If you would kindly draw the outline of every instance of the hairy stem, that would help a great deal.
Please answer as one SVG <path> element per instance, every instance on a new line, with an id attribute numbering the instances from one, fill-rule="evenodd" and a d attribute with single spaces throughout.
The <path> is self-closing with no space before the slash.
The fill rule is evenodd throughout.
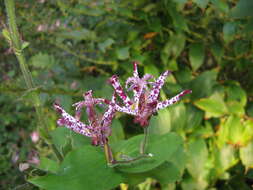
<path id="1" fill-rule="evenodd" d="M 14 52 L 18 60 L 21 70 L 22 73 L 28 90 L 33 89 L 36 87 L 33 81 L 32 76 L 26 64 L 26 60 L 24 55 L 23 52 L 22 46 L 22 42 L 20 39 L 20 35 L 19 35 L 17 26 L 16 21 L 15 9 L 15 5 L 13 0 L 5 0 L 5 5 L 8 18 L 8 26 L 10 41 L 9 40 L 10 45 Z M 43 116 L 43 112 L 39 95 L 39 93 L 35 91 L 32 91 L 31 93 L 34 106 L 36 111 L 36 115 L 38 119 L 40 128 L 40 132 L 44 134 L 41 135 L 45 138 L 46 141 L 52 149 L 56 156 L 59 161 L 61 161 L 62 157 L 60 153 L 56 148 L 51 142 L 51 137 L 50 137 L 47 124 Z"/>

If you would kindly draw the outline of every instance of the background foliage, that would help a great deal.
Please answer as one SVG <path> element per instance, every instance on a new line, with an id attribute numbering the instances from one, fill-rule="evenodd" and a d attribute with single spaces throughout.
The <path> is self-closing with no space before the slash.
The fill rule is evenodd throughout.
<path id="1" fill-rule="evenodd" d="M 252 0 L 162 0 L 158 1 L 144 0 L 135 1 L 125 0 L 111 1 L 113 0 L 95 1 L 83 0 L 29 1 L 17 0 L 16 4 L 17 20 L 23 41 L 30 42 L 25 51 L 37 88 L 32 90 L 39 92 L 43 103 L 44 116 L 48 119 L 54 142 L 62 154 L 67 156 L 59 167 L 51 151 L 42 140 L 36 143 L 31 142 L 29 134 L 38 127 L 31 100 L 31 90 L 27 91 L 16 60 L 7 43 L 0 43 L 1 82 L 0 87 L 0 138 L 0 188 L 5 189 L 10 188 L 23 189 L 38 189 L 25 180 L 38 175 L 42 176 L 47 172 L 52 173 L 46 176 L 47 180 L 31 181 L 35 185 L 50 189 L 62 189 L 61 186 L 48 186 L 48 180 L 52 182 L 59 180 L 59 173 L 64 172 L 65 166 L 72 164 L 75 169 L 60 177 L 60 181 L 66 181 L 83 165 L 96 165 L 96 168 L 89 168 L 89 172 L 100 171 L 100 178 L 114 176 L 113 172 L 106 170 L 103 157 L 97 148 L 89 147 L 87 139 L 62 128 L 56 128 L 56 115 L 52 108 L 52 102 L 59 99 L 65 110 L 72 112 L 71 104 L 80 100 L 83 92 L 92 88 L 96 96 L 110 97 L 112 90 L 110 86 L 105 84 L 109 76 L 117 73 L 122 80 L 131 75 L 132 69 L 129 62 L 136 60 L 141 62 L 141 72 L 156 75 L 167 69 L 173 71 L 164 87 L 160 98 L 164 99 L 174 95 L 183 89 L 192 89 L 193 93 L 182 102 L 165 110 L 160 111 L 157 117 L 151 119 L 150 136 L 165 135 L 178 134 L 178 148 L 173 156 L 165 155 L 162 165 L 147 171 L 126 168 L 121 170 L 129 170 L 128 176 L 113 177 L 109 184 L 103 182 L 101 189 L 108 189 L 116 187 L 123 182 L 134 188 L 145 189 L 163 188 L 172 189 L 251 189 L 253 177 L 253 120 L 253 105 L 252 101 L 253 87 L 252 44 L 253 25 Z M 114 145 L 143 131 L 132 123 L 132 118 L 119 114 L 113 126 L 114 134 L 110 140 Z M 19 164 L 27 161 L 34 150 L 40 154 L 40 164 L 22 172 L 17 168 Z M 100 159 L 102 164 L 86 163 L 80 158 L 85 157 L 85 149 L 90 150 L 92 156 Z M 5 27 L 6 16 L 3 2 L 0 2 L 1 29 Z M 83 178 L 92 177 L 80 171 Z M 125 151 L 115 145 L 115 151 Z M 80 182 L 72 182 L 79 188 Z M 4 37 L 0 35 L 0 40 L 4 42 Z M 122 183 L 119 188 L 126 188 Z M 134 139 L 128 143 L 135 143 Z"/>

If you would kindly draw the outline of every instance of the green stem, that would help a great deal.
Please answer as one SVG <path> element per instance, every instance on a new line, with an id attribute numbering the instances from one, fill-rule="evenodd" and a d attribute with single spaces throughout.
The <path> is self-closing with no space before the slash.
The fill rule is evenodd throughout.
<path id="1" fill-rule="evenodd" d="M 105 155 L 107 162 L 107 164 L 109 164 L 113 163 L 114 159 L 113 156 L 112 151 L 108 143 L 105 143 L 104 145 L 104 149 Z"/>
<path id="2" fill-rule="evenodd" d="M 134 158 L 127 160 L 123 160 L 117 161 L 119 160 L 114 160 L 110 163 L 112 167 L 113 167 L 123 164 L 130 164 L 139 160 L 141 160 L 145 158 L 149 158 L 153 156 L 150 154 L 142 154 Z"/>
<path id="3" fill-rule="evenodd" d="M 145 150 L 147 145 L 148 133 L 148 127 L 144 127 L 144 139 L 141 144 L 140 149 L 140 154 L 144 154 L 146 150 Z"/>
<path id="4" fill-rule="evenodd" d="M 136 161 L 146 158 L 148 158 L 152 157 L 152 154 L 141 154 L 138 156 L 134 158 L 132 158 L 125 160 L 116 160 L 114 159 L 112 151 L 109 144 L 108 143 L 108 142 L 104 144 L 104 151 L 106 159 L 108 166 L 114 167 L 120 165 L 125 164 L 129 164 Z"/>
<path id="5" fill-rule="evenodd" d="M 24 77 L 26 85 L 28 89 L 33 89 L 36 87 L 33 81 L 32 76 L 26 64 L 26 60 L 24 54 L 23 55 L 22 43 L 20 39 L 20 35 L 19 35 L 17 26 L 16 21 L 15 9 L 15 5 L 13 0 L 5 0 L 5 5 L 8 18 L 8 22 L 10 39 L 10 45 L 14 52 L 18 60 L 21 70 L 22 73 Z M 36 115 L 38 119 L 39 123 L 41 127 L 41 131 L 43 131 L 43 137 L 44 135 L 46 141 L 51 147 L 55 154 L 59 161 L 63 160 L 61 155 L 56 148 L 51 142 L 50 144 L 51 138 L 49 134 L 48 128 L 43 116 L 43 112 L 39 95 L 39 93 L 35 91 L 34 91 L 32 92 L 31 92 L 34 105 L 36 111 Z"/>

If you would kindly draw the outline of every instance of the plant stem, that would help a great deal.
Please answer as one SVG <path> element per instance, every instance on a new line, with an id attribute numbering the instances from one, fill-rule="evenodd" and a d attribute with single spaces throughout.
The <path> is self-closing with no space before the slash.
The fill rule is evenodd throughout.
<path id="1" fill-rule="evenodd" d="M 5 0 L 5 5 L 8 18 L 9 35 L 10 39 L 10 45 L 14 52 L 18 60 L 21 70 L 22 73 L 24 77 L 26 85 L 28 90 L 36 88 L 36 87 L 33 81 L 32 76 L 26 64 L 26 60 L 24 54 L 23 55 L 22 43 L 20 39 L 20 35 L 19 35 L 17 26 L 16 21 L 15 9 L 15 5 L 13 0 Z M 36 115 L 38 119 L 40 128 L 40 132 L 43 132 L 42 136 L 44 137 L 46 141 L 52 149 L 56 156 L 59 161 L 62 161 L 62 157 L 60 153 L 56 148 L 54 144 L 50 143 L 51 141 L 51 136 L 50 138 L 48 127 L 45 121 L 43 116 L 43 112 L 39 95 L 39 93 L 35 91 L 32 91 L 31 93 L 34 106 L 36 111 Z"/>
<path id="2" fill-rule="evenodd" d="M 136 161 L 146 158 L 149 158 L 153 156 L 150 154 L 142 154 L 134 158 L 132 158 L 128 160 L 112 160 L 114 161 L 110 164 L 114 167 L 118 165 L 125 164 L 129 164 Z"/>
<path id="3" fill-rule="evenodd" d="M 105 155 L 107 162 L 107 164 L 112 164 L 114 160 L 113 156 L 112 151 L 108 143 L 108 142 L 104 144 L 104 149 Z"/>
<path id="4" fill-rule="evenodd" d="M 148 127 L 144 127 L 144 139 L 140 146 L 140 154 L 144 154 L 146 150 L 145 151 L 147 143 L 148 131 Z"/>
<path id="5" fill-rule="evenodd" d="M 106 159 L 108 166 L 114 167 L 122 164 L 129 164 L 136 161 L 146 158 L 152 157 L 152 154 L 141 154 L 138 156 L 137 157 L 125 160 L 115 160 L 113 156 L 113 154 L 109 144 L 108 143 L 108 142 L 104 144 L 104 151 Z"/>

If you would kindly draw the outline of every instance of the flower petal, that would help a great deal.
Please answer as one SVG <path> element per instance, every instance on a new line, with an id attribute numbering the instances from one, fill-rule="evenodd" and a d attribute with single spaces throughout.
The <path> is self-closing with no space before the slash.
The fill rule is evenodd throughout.
<path id="1" fill-rule="evenodd" d="M 116 110 L 114 106 L 113 105 L 115 104 L 116 100 L 116 94 L 114 91 L 112 98 L 111 103 L 110 103 L 108 108 L 104 114 L 102 118 L 102 122 L 103 126 L 109 127 L 110 126 L 114 116 L 116 112 Z"/>
<path id="2" fill-rule="evenodd" d="M 166 78 L 169 74 L 170 72 L 168 71 L 166 71 L 162 74 L 161 74 L 153 84 L 153 87 L 150 92 L 148 99 L 149 102 L 153 102 L 153 101 L 157 100 L 158 96 L 160 92 L 161 87 L 163 86 Z"/>
<path id="3" fill-rule="evenodd" d="M 57 121 L 58 125 L 63 125 L 77 133 L 90 137 L 92 136 L 92 127 L 90 126 L 88 126 L 76 119 L 72 116 L 67 113 L 61 106 L 56 103 L 54 104 L 54 108 L 60 115 L 61 113 L 62 118 L 61 118 Z"/>
<path id="4" fill-rule="evenodd" d="M 181 97 L 192 92 L 191 90 L 184 90 L 184 91 L 175 96 L 170 99 L 168 99 L 164 101 L 158 103 L 156 107 L 156 111 L 160 110 L 161 109 L 165 108 L 179 101 Z"/>
<path id="5" fill-rule="evenodd" d="M 116 92 L 123 101 L 126 106 L 128 106 L 132 104 L 131 100 L 129 98 L 125 93 L 123 90 L 123 89 L 120 84 L 118 77 L 119 76 L 113 75 L 110 79 L 109 81 L 112 85 L 114 88 Z"/>
<path id="6" fill-rule="evenodd" d="M 137 65 L 140 64 L 136 61 L 135 61 L 132 63 L 134 68 L 133 69 L 133 75 L 134 77 L 138 77 L 139 79 L 138 69 Z"/>

